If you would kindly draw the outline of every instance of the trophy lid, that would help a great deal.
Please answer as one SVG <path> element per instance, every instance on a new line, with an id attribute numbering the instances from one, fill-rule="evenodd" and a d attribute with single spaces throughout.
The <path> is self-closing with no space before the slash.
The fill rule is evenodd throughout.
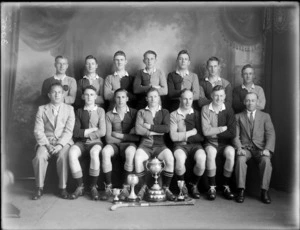
<path id="1" fill-rule="evenodd" d="M 156 157 L 152 159 L 150 163 L 156 164 L 162 162 L 157 158 Z"/>

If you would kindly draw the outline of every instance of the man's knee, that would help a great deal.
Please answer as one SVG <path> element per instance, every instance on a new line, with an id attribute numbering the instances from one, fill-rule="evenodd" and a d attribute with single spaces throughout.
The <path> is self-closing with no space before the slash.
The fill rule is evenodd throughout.
<path id="1" fill-rule="evenodd" d="M 247 162 L 247 160 L 246 156 L 242 155 L 237 155 L 236 158 L 236 164 L 243 164 Z"/>
<path id="2" fill-rule="evenodd" d="M 165 149 L 162 154 L 162 157 L 166 164 L 169 165 L 174 165 L 174 158 L 172 153 L 169 149 Z"/>
<path id="3" fill-rule="evenodd" d="M 69 161 L 72 162 L 77 161 L 80 155 L 81 155 L 81 151 L 77 146 L 73 146 L 69 149 L 68 158 L 69 156 Z"/>
<path id="4" fill-rule="evenodd" d="M 102 161 L 104 162 L 111 161 L 111 157 L 113 156 L 114 152 L 113 148 L 109 145 L 107 146 L 105 146 L 102 151 L 101 156 L 102 154 Z"/>
<path id="5" fill-rule="evenodd" d="M 217 153 L 217 149 L 211 146 L 209 146 L 205 148 L 206 153 L 207 157 L 207 161 L 214 161 L 216 157 Z"/>
<path id="6" fill-rule="evenodd" d="M 59 159 L 64 159 L 64 160 L 68 158 L 69 150 L 70 150 L 70 146 L 68 144 L 65 146 L 58 152 L 57 157 Z"/>
<path id="7" fill-rule="evenodd" d="M 132 146 L 130 146 L 125 150 L 125 154 L 126 160 L 132 161 L 134 159 L 136 151 L 136 148 Z"/>
<path id="8" fill-rule="evenodd" d="M 176 165 L 180 165 L 180 166 L 185 164 L 186 158 L 186 157 L 185 153 L 181 150 L 177 150 L 174 152 L 174 156 L 176 163 Z"/>
<path id="9" fill-rule="evenodd" d="M 199 149 L 201 150 L 197 150 L 195 154 L 195 158 L 194 156 L 195 161 L 197 164 L 201 164 L 206 162 L 206 155 L 204 151 L 205 150 Z"/>
<path id="10" fill-rule="evenodd" d="M 227 146 L 224 151 L 224 155 L 226 159 L 227 160 L 234 161 L 235 157 L 235 151 L 233 147 L 229 146 Z"/>
<path id="11" fill-rule="evenodd" d="M 98 159 L 99 161 L 99 157 L 101 149 L 100 150 L 98 149 L 91 149 L 90 151 L 90 155 L 91 159 L 97 160 Z"/>
<path id="12" fill-rule="evenodd" d="M 31 161 L 36 162 L 34 161 L 48 160 L 49 156 L 49 154 L 47 148 L 43 146 L 39 146 L 36 152 L 36 154 L 33 160 Z"/>
<path id="13" fill-rule="evenodd" d="M 260 164 L 267 165 L 271 165 L 271 158 L 268 156 L 262 156 L 260 162 Z"/>

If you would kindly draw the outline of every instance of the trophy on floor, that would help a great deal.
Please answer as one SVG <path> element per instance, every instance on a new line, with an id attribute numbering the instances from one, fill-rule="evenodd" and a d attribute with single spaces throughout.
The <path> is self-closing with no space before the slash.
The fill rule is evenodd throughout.
<path id="1" fill-rule="evenodd" d="M 137 176 L 134 174 L 129 174 L 127 178 L 127 182 L 130 186 L 131 190 L 129 195 L 127 199 L 127 201 L 132 202 L 134 202 L 138 200 L 138 198 L 134 191 L 135 184 L 136 185 L 137 185 L 139 180 Z"/>
<path id="2" fill-rule="evenodd" d="M 185 199 L 185 198 L 182 191 L 184 184 L 184 180 L 179 180 L 178 179 L 177 184 L 179 188 L 179 194 L 177 198 L 177 201 L 184 201 Z"/>
<path id="3" fill-rule="evenodd" d="M 159 178 L 160 174 L 165 167 L 165 165 L 164 161 L 161 161 L 155 157 L 155 158 L 149 161 L 149 159 L 146 163 L 146 167 L 151 173 L 155 180 L 154 185 L 149 189 L 148 190 L 146 198 L 147 200 L 152 202 L 165 201 L 166 199 L 166 195 L 164 191 L 158 183 L 157 179 Z"/>
<path id="4" fill-rule="evenodd" d="M 114 188 L 112 189 L 112 193 L 114 196 L 113 203 L 120 203 L 120 201 L 118 197 L 122 191 L 122 190 L 118 188 Z"/>

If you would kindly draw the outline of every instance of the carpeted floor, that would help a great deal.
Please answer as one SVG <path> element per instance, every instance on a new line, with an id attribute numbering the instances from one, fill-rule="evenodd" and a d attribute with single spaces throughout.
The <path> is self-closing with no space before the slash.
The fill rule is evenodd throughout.
<path id="1" fill-rule="evenodd" d="M 239 204 L 234 201 L 225 200 L 219 193 L 215 201 L 207 201 L 204 193 L 194 206 L 158 207 L 122 208 L 110 212 L 111 202 L 91 201 L 88 195 L 75 200 L 64 200 L 58 197 L 51 191 L 46 191 L 41 200 L 34 201 L 30 200 L 34 186 L 34 181 L 18 181 L 8 189 L 2 192 L 2 229 L 299 229 L 299 200 L 291 194 L 274 190 L 270 191 L 272 200 L 272 204 L 268 205 L 264 204 L 255 196 L 246 196 L 244 204 Z M 17 209 L 9 209 L 19 214 L 8 217 L 8 207 L 13 207 Z"/>

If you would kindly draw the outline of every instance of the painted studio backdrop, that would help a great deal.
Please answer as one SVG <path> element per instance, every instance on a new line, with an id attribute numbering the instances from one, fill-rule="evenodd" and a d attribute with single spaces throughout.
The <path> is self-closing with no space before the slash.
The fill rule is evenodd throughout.
<path id="1" fill-rule="evenodd" d="M 69 68 L 66 74 L 78 80 L 83 77 L 84 58 L 90 54 L 96 56 L 99 62 L 98 73 L 103 78 L 112 72 L 112 55 L 118 50 L 122 50 L 128 55 L 127 71 L 133 75 L 144 66 L 142 60 L 144 51 L 151 49 L 158 53 L 157 67 L 163 70 L 166 74 L 174 70 L 177 53 L 184 48 L 191 53 L 191 70 L 201 78 L 205 77 L 205 61 L 212 56 L 218 56 L 222 61 L 222 76 L 228 80 L 235 86 L 242 82 L 240 71 L 243 65 L 250 63 L 256 68 L 256 84 L 261 85 L 265 90 L 267 101 L 266 111 L 270 113 L 276 130 L 277 137 L 272 186 L 290 191 L 294 171 L 289 166 L 279 173 L 280 164 L 293 165 L 293 145 L 289 146 L 289 153 L 283 151 L 283 141 L 293 143 L 293 133 L 282 133 L 281 130 L 293 130 L 293 113 L 285 115 L 291 118 L 290 122 L 280 120 L 281 112 L 292 108 L 292 104 L 282 104 L 280 109 L 273 107 L 277 95 L 276 90 L 283 90 L 283 93 L 293 91 L 293 63 L 289 55 L 293 55 L 293 48 L 286 45 L 284 50 L 275 44 L 285 41 L 293 43 L 294 32 L 293 25 L 293 8 L 287 7 L 262 6 L 216 5 L 201 3 L 91 3 L 35 4 L 7 4 L 2 9 L 2 36 L 1 45 L 3 57 L 2 62 L 2 93 L 3 97 L 2 110 L 3 117 L 2 136 L 5 140 L 2 155 L 5 159 L 6 166 L 15 173 L 16 177 L 33 177 L 33 171 L 31 161 L 34 156 L 35 140 L 33 134 L 34 121 L 43 81 L 54 74 L 54 56 L 63 55 L 69 57 Z M 274 79 L 283 77 L 283 72 L 288 89 L 280 89 L 280 83 Z M 281 63 L 281 70 L 277 71 L 276 61 Z M 287 93 L 285 99 L 293 97 Z M 276 59 L 279 53 L 283 59 Z"/>

